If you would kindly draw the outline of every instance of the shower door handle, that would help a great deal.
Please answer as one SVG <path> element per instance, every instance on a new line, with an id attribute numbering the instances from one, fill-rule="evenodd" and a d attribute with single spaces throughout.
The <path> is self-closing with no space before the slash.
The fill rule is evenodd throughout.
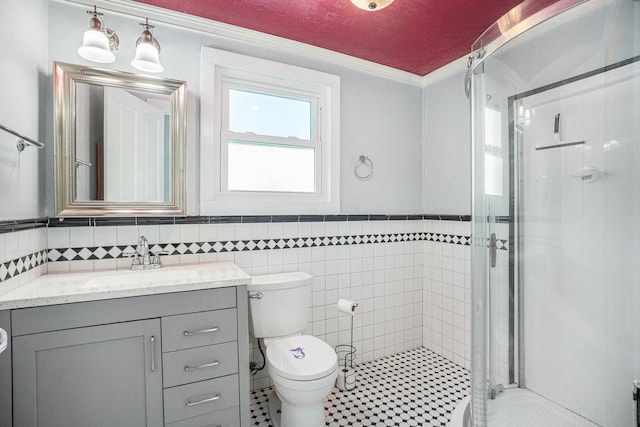
<path id="1" fill-rule="evenodd" d="M 495 233 L 491 233 L 489 241 L 489 250 L 490 266 L 493 268 L 497 267 L 496 266 L 497 250 L 497 242 L 496 235 Z"/>

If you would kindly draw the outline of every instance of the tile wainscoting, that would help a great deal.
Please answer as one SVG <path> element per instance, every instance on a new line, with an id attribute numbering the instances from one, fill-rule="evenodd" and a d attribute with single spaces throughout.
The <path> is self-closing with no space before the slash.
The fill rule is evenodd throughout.
<path id="1" fill-rule="evenodd" d="M 356 299 L 360 304 L 354 319 L 354 344 L 357 349 L 357 363 L 364 362 L 422 346 L 468 369 L 470 365 L 470 217 L 423 215 L 344 215 L 340 216 L 233 217 L 159 218 L 77 219 L 52 222 L 45 228 L 0 233 L 0 292 L 7 292 L 44 273 L 92 271 L 129 268 L 131 259 L 123 256 L 124 252 L 134 250 L 139 235 L 146 235 L 152 249 L 167 251 L 161 258 L 165 265 L 209 262 L 223 260 L 232 261 L 252 275 L 304 270 L 313 276 L 312 320 L 305 332 L 321 338 L 333 346 L 349 342 L 350 318 L 337 313 L 336 303 L 339 298 Z M 271 385 L 265 369 L 253 377 L 252 390 Z M 262 363 L 256 340 L 252 338 L 252 360 Z M 500 252 L 507 254 L 507 241 L 501 240 Z"/>
<path id="2" fill-rule="evenodd" d="M 0 234 L 0 295 L 15 289 L 24 284 L 42 275 L 47 273 L 47 229 L 43 227 L 28 229 L 12 229 L 11 231 Z"/>

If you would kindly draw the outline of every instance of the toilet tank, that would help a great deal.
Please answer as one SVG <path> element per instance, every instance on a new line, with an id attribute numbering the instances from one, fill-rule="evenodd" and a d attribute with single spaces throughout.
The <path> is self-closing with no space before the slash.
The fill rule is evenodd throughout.
<path id="1" fill-rule="evenodd" d="M 302 272 L 253 276 L 251 284 L 247 285 L 254 336 L 258 338 L 273 338 L 301 333 L 307 325 L 309 318 L 311 303 L 311 296 L 312 276 Z M 263 294 L 261 298 L 254 297 L 259 293 Z"/>

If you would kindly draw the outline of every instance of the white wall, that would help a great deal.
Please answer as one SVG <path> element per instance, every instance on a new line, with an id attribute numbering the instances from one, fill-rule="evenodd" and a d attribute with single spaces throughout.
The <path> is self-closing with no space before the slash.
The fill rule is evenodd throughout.
<path id="1" fill-rule="evenodd" d="M 48 5 L 46 0 L 25 0 L 21 1 L 0 1 L 0 84 L 0 91 L 2 98 L 0 105 L 0 123 L 32 139 L 46 142 L 49 150 L 51 148 L 52 140 L 45 141 L 45 113 L 43 99 L 47 89 L 47 47 L 46 43 L 48 22 L 47 17 Z M 41 217 L 44 213 L 44 156 L 42 151 L 31 147 L 20 153 L 16 149 L 17 137 L 0 130 L 0 220 Z"/>
<path id="2" fill-rule="evenodd" d="M 463 89 L 464 69 L 425 87 L 423 95 L 424 122 L 423 151 L 423 168 L 422 208 L 424 213 L 467 215 L 471 214 L 471 133 L 470 106 Z"/>
<path id="3" fill-rule="evenodd" d="M 198 160 L 200 52 L 202 46 L 208 46 L 332 73 L 341 76 L 341 174 L 341 213 L 416 213 L 420 211 L 421 165 L 420 161 L 421 143 L 421 88 L 385 79 L 326 63 L 226 39 L 208 34 L 153 22 L 156 26 L 154 33 L 162 47 L 161 60 L 166 70 L 158 76 L 187 81 L 189 93 L 188 118 L 188 208 L 190 214 L 198 214 Z M 85 6 L 53 1 L 50 5 L 49 28 L 49 60 L 96 66 L 80 57 L 76 52 L 88 23 Z M 120 38 L 120 47 L 116 54 L 116 61 L 103 67 L 122 71 L 135 72 L 129 63 L 135 54 L 135 41 L 140 32 L 139 18 L 104 11 L 104 25 L 116 31 Z M 359 154 L 366 154 L 375 164 L 374 179 L 364 183 L 353 177 L 353 169 Z M 47 204 L 52 215 L 52 197 Z M 48 195 L 53 193 L 49 187 Z"/>
<path id="4" fill-rule="evenodd" d="M 421 165 L 421 150 L 420 135 L 422 123 L 421 112 L 421 89 L 403 84 L 350 71 L 342 73 L 342 100 L 341 111 L 342 115 L 341 164 L 341 211 L 345 213 L 420 213 Z M 360 154 L 365 155 L 371 159 L 374 165 L 374 176 L 368 181 L 359 181 L 354 176 L 354 168 Z"/>

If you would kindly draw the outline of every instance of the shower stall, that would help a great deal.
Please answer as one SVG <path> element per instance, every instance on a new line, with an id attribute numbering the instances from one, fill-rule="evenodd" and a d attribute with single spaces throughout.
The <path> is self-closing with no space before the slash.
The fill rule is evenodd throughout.
<path id="1" fill-rule="evenodd" d="M 469 423 L 474 426 L 556 426 L 638 426 L 636 389 L 640 375 L 640 1 L 634 0 L 526 0 L 489 28 L 473 46 L 466 87 L 471 99 L 473 151 L 472 348 L 472 390 Z"/>

